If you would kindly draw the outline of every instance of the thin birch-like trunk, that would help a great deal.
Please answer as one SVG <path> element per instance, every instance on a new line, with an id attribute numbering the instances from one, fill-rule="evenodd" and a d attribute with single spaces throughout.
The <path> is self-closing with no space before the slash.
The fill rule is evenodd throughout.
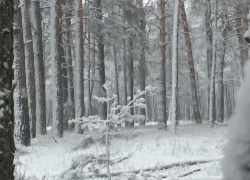
<path id="1" fill-rule="evenodd" d="M 179 28 L 178 21 L 179 13 L 178 15 L 179 9 L 179 0 L 176 0 L 175 3 L 174 11 L 174 15 L 173 34 L 173 51 L 172 56 L 173 54 L 172 63 L 172 90 L 171 103 L 172 101 L 171 108 L 172 109 L 171 111 L 172 115 L 171 120 L 171 125 L 174 131 L 176 132 L 177 130 L 177 107 L 178 89 L 178 58 L 177 60 L 178 52 L 178 34 Z"/>

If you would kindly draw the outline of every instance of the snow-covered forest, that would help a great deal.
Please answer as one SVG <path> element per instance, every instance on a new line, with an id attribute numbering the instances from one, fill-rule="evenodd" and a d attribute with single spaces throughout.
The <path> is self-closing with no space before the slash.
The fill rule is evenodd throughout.
<path id="1" fill-rule="evenodd" d="M 190 179 L 205 180 L 249 180 L 250 149 L 250 64 L 248 63 L 250 38 L 250 0 L 0 0 L 0 180 L 141 180 L 186 180 Z"/>

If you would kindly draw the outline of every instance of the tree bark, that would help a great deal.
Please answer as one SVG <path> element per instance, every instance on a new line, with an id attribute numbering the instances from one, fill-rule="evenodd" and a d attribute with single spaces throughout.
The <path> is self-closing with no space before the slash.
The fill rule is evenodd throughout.
<path id="1" fill-rule="evenodd" d="M 118 71 L 117 58 L 116 48 L 116 44 L 114 42 L 113 46 L 114 60 L 115 77 L 116 87 L 117 102 L 117 105 L 120 105 L 120 100 L 119 85 L 119 75 Z"/>
<path id="2" fill-rule="evenodd" d="M 106 83 L 105 70 L 105 60 L 104 43 L 104 39 L 103 35 L 101 31 L 102 28 L 101 25 L 98 25 L 97 30 L 97 40 L 98 46 L 97 44 L 98 52 L 98 67 L 99 85 L 99 89 L 100 93 L 99 97 L 106 97 L 106 91 L 104 87 L 102 86 Z M 97 18 L 101 23 L 102 21 L 102 0 L 95 0 L 95 6 L 97 9 Z M 102 119 L 107 119 L 107 104 L 105 103 L 100 103 L 99 114 Z"/>
<path id="3" fill-rule="evenodd" d="M 127 49 L 126 45 L 126 41 L 124 38 L 123 43 L 123 76 L 124 82 L 123 80 L 124 86 L 124 105 L 127 105 L 127 96 L 128 98 L 127 91 L 127 57 L 126 53 Z"/>
<path id="4" fill-rule="evenodd" d="M 176 132 L 177 130 L 177 116 L 178 90 L 178 35 L 179 27 L 178 23 L 179 11 L 179 7 L 180 1 L 178 0 L 176 1 L 175 2 L 174 20 L 173 31 L 173 51 L 172 56 L 173 54 L 172 63 L 172 90 L 171 103 L 172 101 L 171 108 L 171 125 L 174 131 Z"/>
<path id="5" fill-rule="evenodd" d="M 221 19 L 222 25 L 221 25 L 223 29 L 221 31 L 222 38 L 220 41 L 220 47 L 217 54 L 218 54 L 218 66 L 217 70 L 218 76 L 217 75 L 218 81 L 218 98 L 217 117 L 217 121 L 223 123 L 224 119 L 224 64 L 226 48 L 226 40 L 227 32 L 226 27 L 227 29 L 227 22 L 226 24 L 227 18 L 227 14 L 226 16 L 227 10 L 225 6 L 221 14 Z"/>
<path id="6" fill-rule="evenodd" d="M 159 6 L 160 11 L 161 15 L 160 24 L 160 44 L 159 46 L 161 54 L 160 76 L 160 80 L 159 93 L 160 94 L 159 98 L 159 102 L 158 123 L 158 129 L 167 129 L 167 123 L 166 104 L 166 37 L 165 20 L 166 22 L 165 11 L 166 4 L 165 0 L 161 0 Z"/>
<path id="7" fill-rule="evenodd" d="M 129 86 L 130 100 L 131 102 L 134 98 L 134 90 L 133 92 L 134 86 L 134 66 L 133 49 L 133 39 L 131 35 L 130 34 L 128 45 L 129 60 L 128 64 L 129 80 Z M 134 114 L 134 110 L 133 103 L 131 103 L 132 108 L 131 106 L 130 111 L 132 117 Z M 134 125 L 134 121 L 130 122 L 127 122 L 127 126 L 129 127 L 133 127 Z"/>
<path id="8" fill-rule="evenodd" d="M 210 90 L 209 110 L 209 122 L 210 122 L 212 127 L 214 127 L 214 125 L 216 117 L 215 108 L 216 108 L 215 97 L 215 80 L 216 62 L 216 40 L 217 22 L 217 10 L 218 0 L 215 0 L 215 8 L 214 13 L 215 15 L 214 20 L 213 37 L 213 57 L 211 73 Z"/>
<path id="9" fill-rule="evenodd" d="M 14 17 L 14 26 L 15 24 L 14 33 L 14 55 L 15 61 L 14 59 L 15 69 L 16 86 L 17 94 L 17 107 L 16 111 L 17 111 L 15 119 L 15 136 L 16 140 L 21 142 L 21 144 L 25 146 L 29 146 L 30 144 L 30 130 L 29 117 L 28 100 L 26 84 L 25 62 L 25 57 L 23 45 L 22 23 L 21 13 L 20 8 L 18 8 L 20 2 L 19 0 L 15 0 L 14 3 L 15 12 Z"/>
<path id="10" fill-rule="evenodd" d="M 75 69 L 75 81 L 74 79 L 75 87 L 75 118 L 80 118 L 84 116 L 84 88 L 83 71 L 84 67 L 83 60 L 83 23 L 82 19 L 83 15 L 82 4 L 82 0 L 81 0 L 75 5 L 76 7 L 75 12 L 76 18 L 75 16 L 76 22 L 75 49 L 75 64 L 76 62 Z"/>
<path id="11" fill-rule="evenodd" d="M 42 135 L 46 134 L 46 105 L 45 84 L 45 76 L 43 54 L 43 48 L 42 43 L 43 45 L 42 32 L 41 21 L 42 21 L 41 17 L 40 6 L 40 2 L 38 1 L 31 1 L 31 8 L 32 26 L 33 24 L 32 33 L 33 46 L 34 56 L 35 76 L 36 80 L 36 119 L 38 123 L 37 124 L 37 130 L 39 130 Z"/>
<path id="12" fill-rule="evenodd" d="M 28 96 L 29 110 L 29 117 L 31 124 L 31 130 L 32 138 L 36 138 L 36 91 L 35 78 L 34 57 L 33 51 L 32 36 L 31 28 L 30 13 L 30 1 L 28 0 L 22 0 L 20 1 L 21 7 L 22 19 L 23 37 L 25 52 L 26 73 L 26 79 Z"/>
<path id="13" fill-rule="evenodd" d="M 14 139 L 14 127 L 13 96 L 12 84 L 13 74 L 12 66 L 13 62 L 13 31 L 12 27 L 13 23 L 13 0 L 2 0 L 0 3 L 0 47 L 0 102 L 1 100 L 0 107 L 0 166 L 0 177 L 6 180 L 14 180 L 14 167 L 15 167 L 13 163 L 14 159 L 15 148 Z"/>
<path id="14" fill-rule="evenodd" d="M 192 101 L 195 119 L 197 124 L 203 123 L 202 122 L 199 106 L 198 101 L 196 82 L 195 71 L 194 63 L 192 46 L 189 34 L 189 29 L 185 10 L 184 3 L 185 2 L 181 1 L 180 6 L 181 10 L 181 14 L 183 23 L 184 33 L 187 48 L 188 56 L 189 72 L 189 76 L 191 84 Z"/>
<path id="15" fill-rule="evenodd" d="M 51 14 L 51 33 L 51 60 L 52 64 L 53 82 L 54 86 L 53 97 L 53 128 L 55 128 L 59 137 L 63 137 L 63 105 L 62 86 L 61 65 L 61 59 L 60 48 L 61 50 L 60 43 L 60 37 L 61 39 L 60 33 L 59 14 L 61 11 L 60 5 L 58 0 L 52 0 L 51 5 L 51 10 L 50 8 Z"/>
<path id="16" fill-rule="evenodd" d="M 146 85 L 146 76 L 147 70 L 146 66 L 145 53 L 145 42 L 146 36 L 145 38 L 146 32 L 146 22 L 145 17 L 146 19 L 146 14 L 145 10 L 143 6 L 143 0 L 140 0 L 139 5 L 141 13 L 140 28 L 141 31 L 140 36 L 140 51 L 139 68 L 139 79 L 140 89 L 141 91 L 145 91 Z M 140 108 L 140 115 L 141 115 L 145 116 L 145 120 L 146 120 L 146 112 L 145 108 Z M 140 126 L 145 126 L 146 121 L 142 121 L 142 123 L 140 120 Z M 144 95 L 141 97 L 145 99 L 145 95 Z"/>
<path id="17" fill-rule="evenodd" d="M 210 88 L 211 70 L 212 66 L 213 50 L 213 33 L 212 29 L 211 14 L 211 2 L 210 0 L 206 0 L 205 3 L 205 18 L 206 36 L 206 44 L 207 58 L 206 56 L 207 62 L 207 108 L 206 115 L 208 115 L 204 118 L 208 119 L 209 113 L 209 102 Z"/>

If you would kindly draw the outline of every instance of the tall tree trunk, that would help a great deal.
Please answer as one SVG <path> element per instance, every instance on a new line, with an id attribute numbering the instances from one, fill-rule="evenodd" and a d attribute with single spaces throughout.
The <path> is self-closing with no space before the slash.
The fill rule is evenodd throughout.
<path id="1" fill-rule="evenodd" d="M 31 8 L 32 26 L 33 24 L 32 32 L 32 36 L 33 44 L 35 72 L 36 83 L 36 119 L 38 123 L 37 124 L 37 130 L 39 130 L 42 135 L 46 134 L 46 105 L 45 84 L 45 76 L 43 54 L 43 48 L 42 43 L 43 45 L 42 32 L 41 21 L 40 2 L 38 1 L 31 1 Z"/>
<path id="2" fill-rule="evenodd" d="M 14 3 L 15 10 L 14 19 L 14 26 L 15 24 L 14 33 L 14 57 L 15 69 L 16 87 L 18 95 L 17 96 L 17 111 L 15 119 L 15 138 L 19 141 L 20 141 L 22 145 L 27 146 L 31 145 L 30 144 L 30 131 L 29 116 L 28 101 L 26 83 L 25 62 L 25 57 L 23 45 L 22 23 L 21 13 L 20 8 L 18 8 L 20 2 L 19 0 L 15 0 Z"/>
<path id="3" fill-rule="evenodd" d="M 159 95 L 160 93 L 159 100 L 159 105 L 158 110 L 159 108 L 158 117 L 158 129 L 167 129 L 167 123 L 166 104 L 166 34 L 165 23 L 166 19 L 165 12 L 166 3 L 165 0 L 161 0 L 159 5 L 160 13 L 161 11 L 160 28 L 160 43 L 159 47 L 161 52 L 161 57 L 160 74 L 160 78 Z"/>
<path id="4" fill-rule="evenodd" d="M 75 4 L 76 25 L 75 46 L 75 64 L 76 62 L 75 69 L 75 81 L 74 79 L 75 87 L 75 118 L 80 118 L 84 116 L 84 89 L 83 70 L 84 67 L 83 62 L 83 20 L 82 22 L 83 15 L 82 4 L 82 0 L 78 1 L 80 2 L 75 2 L 78 4 Z"/>
<path id="5" fill-rule="evenodd" d="M 68 124 L 67 120 L 76 118 L 75 117 L 74 100 L 74 82 L 73 78 L 74 78 L 73 74 L 72 59 L 72 45 L 70 44 L 73 44 L 71 37 L 71 19 L 72 13 L 68 11 L 70 10 L 67 8 L 67 11 L 64 16 L 68 18 L 65 21 L 64 35 L 65 39 L 64 38 L 65 46 L 64 51 L 65 57 L 65 61 L 67 65 L 67 89 L 67 109 L 64 110 L 66 118 L 65 116 L 64 118 L 64 129 L 68 129 Z M 72 6 L 72 0 L 66 0 L 66 7 L 70 7 L 69 8 Z"/>
<path id="6" fill-rule="evenodd" d="M 145 91 L 146 83 L 146 72 L 147 72 L 145 56 L 145 44 L 146 34 L 146 22 L 145 17 L 146 19 L 146 14 L 145 10 L 143 6 L 143 0 L 140 0 L 139 6 L 140 8 L 141 13 L 140 28 L 141 32 L 140 35 L 140 55 L 139 64 L 140 62 L 139 69 L 139 79 L 140 89 L 141 91 Z M 146 119 L 146 112 L 145 108 L 140 108 L 140 115 L 144 115 Z M 145 126 L 146 121 L 141 121 L 139 122 L 141 126 Z M 145 95 L 144 95 L 141 97 L 145 99 Z"/>
<path id="7" fill-rule="evenodd" d="M 91 98 L 91 71 L 92 67 L 91 67 L 93 63 L 91 63 L 91 34 L 92 33 L 88 32 L 88 116 L 91 116 L 92 112 L 91 103 L 92 96 Z M 92 80 L 94 81 L 94 78 L 92 77 L 93 79 Z"/>
<path id="8" fill-rule="evenodd" d="M 248 58 L 248 54 L 249 50 L 248 47 L 248 43 L 244 40 L 244 36 L 243 36 L 247 28 L 248 22 L 247 23 L 248 8 L 246 7 L 241 7 L 239 4 L 236 8 L 236 20 L 235 18 L 236 31 L 239 43 L 240 55 L 242 70 L 242 77 L 243 75 L 243 69 L 245 62 Z"/>
<path id="9" fill-rule="evenodd" d="M 129 60 L 128 64 L 129 80 L 129 88 L 130 100 L 131 102 L 134 98 L 134 91 L 133 93 L 134 85 L 134 64 L 133 49 L 133 45 L 134 45 L 132 36 L 130 34 L 128 45 Z M 131 103 L 132 108 L 131 106 L 130 111 L 132 117 L 134 114 L 134 109 L 133 105 L 135 104 Z M 133 127 L 134 125 L 134 120 L 131 122 L 129 122 L 127 123 L 128 127 Z"/>
<path id="10" fill-rule="evenodd" d="M 191 84 L 191 91 L 192 95 L 193 107 L 195 119 L 197 124 L 202 123 L 202 121 L 199 107 L 197 93 L 196 81 L 195 72 L 194 62 L 193 55 L 192 46 L 189 34 L 189 29 L 185 11 L 184 2 L 181 1 L 180 6 L 181 10 L 181 14 L 183 22 L 184 34 L 187 48 L 188 56 L 189 72 L 189 76 Z"/>
<path id="11" fill-rule="evenodd" d="M 61 11 L 59 0 L 52 0 L 51 5 L 51 27 L 51 55 L 52 69 L 54 89 L 53 94 L 53 128 L 57 129 L 57 132 L 59 137 L 63 137 L 63 105 L 62 86 L 61 65 L 61 53 L 60 40 L 61 36 L 60 35 L 60 30 L 59 19 Z"/>
<path id="12" fill-rule="evenodd" d="M 175 0 L 174 16 L 173 35 L 173 51 L 172 56 L 173 54 L 172 63 L 172 92 L 171 101 L 172 99 L 171 111 L 172 115 L 171 120 L 171 125 L 174 131 L 176 132 L 177 128 L 177 110 L 178 86 L 178 35 L 179 27 L 178 23 L 179 11 L 179 7 L 180 1 L 178 0 L 176 2 Z"/>
<path id="13" fill-rule="evenodd" d="M 215 105 L 215 79 L 216 61 L 216 40 L 217 22 L 217 8 L 218 2 L 219 1 L 215 0 L 216 5 L 215 6 L 214 15 L 215 13 L 214 20 L 213 38 L 213 57 L 211 73 L 210 90 L 209 110 L 209 123 L 210 121 L 212 128 L 214 125 L 216 117 L 215 108 L 216 108 Z"/>
<path id="14" fill-rule="evenodd" d="M 206 0 L 205 3 L 205 18 L 206 36 L 206 47 L 207 55 L 206 53 L 207 65 L 207 100 L 207 105 L 206 103 L 207 109 L 207 113 L 206 111 L 207 116 L 206 119 L 208 119 L 209 111 L 209 101 L 210 89 L 211 71 L 212 66 L 213 52 L 213 33 L 212 29 L 211 14 L 211 2 L 210 0 Z"/>
<path id="15" fill-rule="evenodd" d="M 123 80 L 124 86 L 124 104 L 127 105 L 127 96 L 128 98 L 127 91 L 127 57 L 126 53 L 127 49 L 126 45 L 126 41 L 124 38 L 123 43 L 123 76 L 124 82 Z"/>
<path id="16" fill-rule="evenodd" d="M 2 0 L 0 4 L 0 36 L 0 96 L 0 146 L 0 177 L 5 180 L 14 180 L 14 167 L 15 167 L 13 163 L 14 159 L 15 148 L 14 139 L 14 125 L 13 98 L 12 93 L 13 91 L 12 86 L 13 72 L 12 68 L 13 60 L 13 31 L 12 27 L 13 23 L 13 0 Z"/>
<path id="17" fill-rule="evenodd" d="M 118 71 L 117 58 L 116 48 L 116 44 L 114 43 L 113 45 L 114 59 L 115 75 L 116 88 L 117 100 L 117 105 L 120 105 L 120 100 L 119 85 L 119 75 Z"/>
<path id="18" fill-rule="evenodd" d="M 100 24 L 97 29 L 97 39 L 98 47 L 97 45 L 98 51 L 98 69 L 99 81 L 99 85 L 100 97 L 106 97 L 106 91 L 104 87 L 102 86 L 106 83 L 105 70 L 105 60 L 104 43 L 104 39 L 103 35 L 101 31 L 102 28 Z M 97 9 L 97 18 L 101 23 L 102 21 L 102 0 L 95 0 L 95 6 Z M 105 103 L 100 103 L 99 114 L 102 119 L 107 119 L 107 104 Z"/>
<path id="19" fill-rule="evenodd" d="M 26 72 L 26 79 L 28 96 L 29 110 L 29 117 L 31 124 L 31 130 L 32 138 L 36 138 L 36 91 L 35 78 L 34 57 L 33 51 L 32 34 L 31 30 L 30 11 L 30 1 L 28 0 L 21 0 L 20 5 L 21 3 L 22 22 L 23 34 L 23 38 L 25 50 L 25 54 Z"/>
<path id="20" fill-rule="evenodd" d="M 222 23 L 221 27 L 223 28 L 221 33 L 222 35 L 220 42 L 220 47 L 218 51 L 218 77 L 218 99 L 217 115 L 217 119 L 219 122 L 223 122 L 224 120 L 224 78 L 223 74 L 224 66 L 225 53 L 226 49 L 226 40 L 227 31 L 226 29 L 227 27 L 226 23 L 227 19 L 227 14 L 226 16 L 227 11 L 226 7 L 223 7 L 223 10 L 221 14 L 221 19 Z"/>

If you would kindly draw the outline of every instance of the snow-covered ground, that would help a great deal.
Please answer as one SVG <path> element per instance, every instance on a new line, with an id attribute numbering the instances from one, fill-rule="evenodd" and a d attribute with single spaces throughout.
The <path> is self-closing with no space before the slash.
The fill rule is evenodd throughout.
<path id="1" fill-rule="evenodd" d="M 178 128 L 178 134 L 167 131 L 158 130 L 153 124 L 142 129 L 138 127 L 131 129 L 122 130 L 123 133 L 130 134 L 130 138 L 118 137 L 111 140 L 111 159 L 127 158 L 111 165 L 111 173 L 120 172 L 127 172 L 122 175 L 112 179 L 162 179 L 195 179 L 200 180 L 204 179 L 208 180 L 217 179 L 221 179 L 220 161 L 218 159 L 222 159 L 222 150 L 226 141 L 227 127 L 216 126 L 213 130 L 208 124 L 198 125 L 183 122 Z M 105 148 L 103 144 L 96 143 L 87 148 L 76 148 L 80 143 L 82 138 L 87 135 L 82 135 L 66 132 L 62 139 L 53 136 L 49 133 L 45 136 L 41 136 L 36 139 L 32 139 L 32 143 L 31 147 L 17 147 L 16 161 L 16 170 L 19 175 L 25 176 L 24 179 L 35 180 L 76 180 L 83 174 L 90 174 L 88 171 L 92 169 L 94 165 L 87 165 L 83 170 L 80 165 L 77 167 L 72 165 L 72 161 L 76 163 L 81 159 L 82 155 L 91 155 L 98 156 L 105 153 Z M 193 161 L 197 160 L 215 160 L 213 162 L 195 165 L 188 165 L 161 170 L 140 172 L 135 175 L 135 178 L 131 178 L 130 171 L 141 170 L 150 168 L 155 169 L 172 163 Z M 105 173 L 106 169 L 105 165 L 98 165 L 99 173 Z M 189 171 L 197 171 L 192 174 L 185 176 Z M 93 176 L 89 179 L 95 179 Z M 131 136 L 134 132 L 135 136 Z"/>

